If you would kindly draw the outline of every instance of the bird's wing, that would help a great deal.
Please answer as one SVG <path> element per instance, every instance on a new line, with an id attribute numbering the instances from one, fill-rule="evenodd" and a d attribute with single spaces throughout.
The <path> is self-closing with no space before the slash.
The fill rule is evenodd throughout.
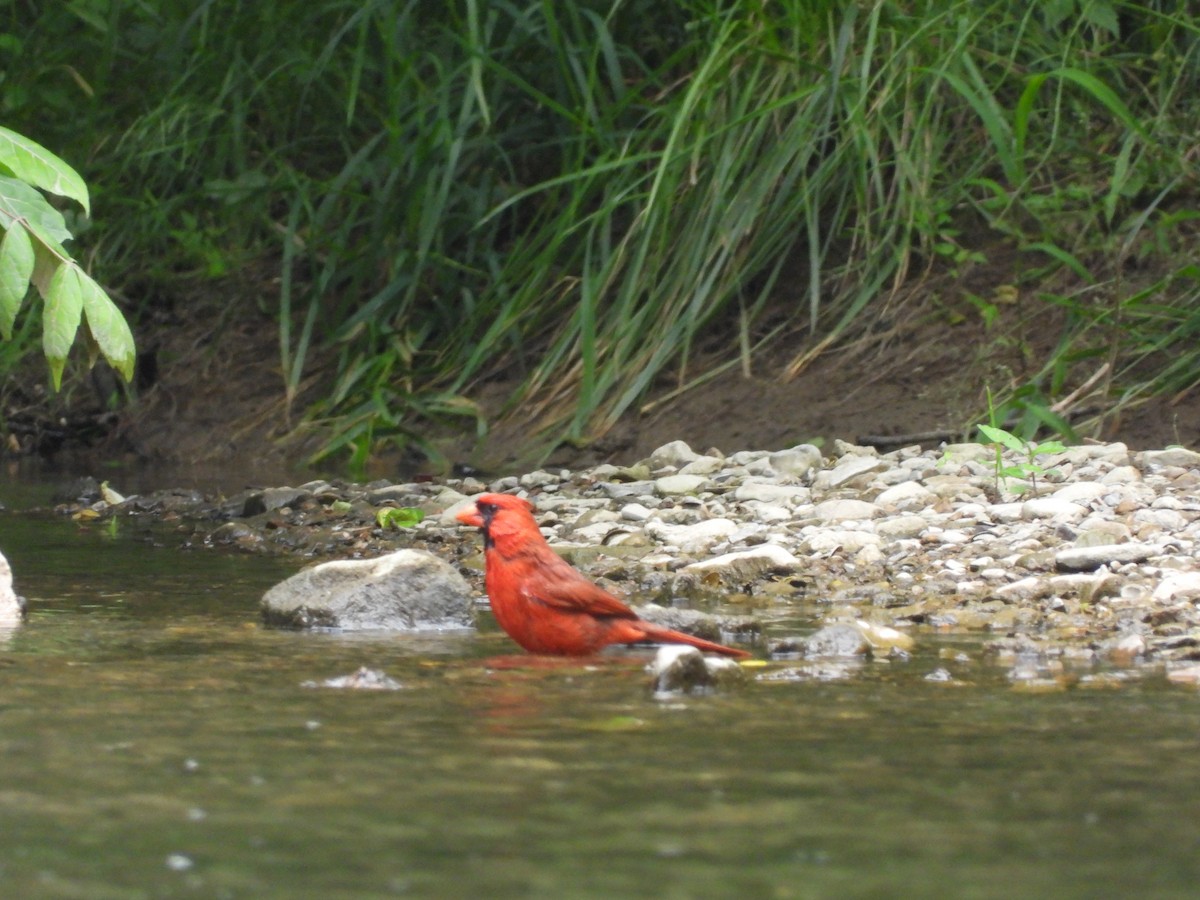
<path id="1" fill-rule="evenodd" d="M 538 567 L 524 582 L 522 590 L 528 598 L 563 612 L 583 613 L 598 616 L 637 619 L 636 614 L 622 601 L 584 577 L 561 558 L 555 557 L 558 564 L 548 563 Z"/>

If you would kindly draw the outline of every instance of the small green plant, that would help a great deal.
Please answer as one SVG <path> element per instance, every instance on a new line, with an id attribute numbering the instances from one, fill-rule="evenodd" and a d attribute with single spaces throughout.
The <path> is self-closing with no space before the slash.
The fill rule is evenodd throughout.
<path id="1" fill-rule="evenodd" d="M 1037 477 L 1049 474 L 1055 470 L 1046 468 L 1037 461 L 1040 456 L 1062 452 L 1067 448 L 1059 441 L 1055 440 L 1038 443 L 1025 440 L 998 426 L 978 424 L 978 431 L 995 447 L 995 470 L 998 489 L 1007 490 L 1007 478 L 1030 478 L 1033 493 L 1037 495 Z M 1003 455 L 1005 448 L 1023 457 L 1023 461 L 1006 465 Z M 1013 492 L 1020 493 L 1025 489 L 1024 485 L 1018 485 Z"/>
<path id="2" fill-rule="evenodd" d="M 385 507 L 378 510 L 376 516 L 376 522 L 382 529 L 396 529 L 413 527 L 422 521 L 426 515 L 421 509 L 413 507 Z"/>

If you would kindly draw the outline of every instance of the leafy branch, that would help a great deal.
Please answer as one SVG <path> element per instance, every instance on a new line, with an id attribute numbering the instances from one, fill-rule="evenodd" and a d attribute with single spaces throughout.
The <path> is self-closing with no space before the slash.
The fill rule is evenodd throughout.
<path id="1" fill-rule="evenodd" d="M 33 141 L 0 125 L 0 227 L 6 232 L 0 243 L 0 336 L 11 341 L 17 316 L 32 284 L 43 299 L 43 347 L 55 389 L 59 389 L 68 354 L 82 325 L 91 364 L 101 355 L 128 381 L 132 379 L 135 356 L 134 339 L 125 318 L 106 292 L 79 266 L 62 244 L 73 237 L 63 216 L 39 191 L 77 201 L 88 214 L 91 206 L 85 182 L 67 163 Z"/>

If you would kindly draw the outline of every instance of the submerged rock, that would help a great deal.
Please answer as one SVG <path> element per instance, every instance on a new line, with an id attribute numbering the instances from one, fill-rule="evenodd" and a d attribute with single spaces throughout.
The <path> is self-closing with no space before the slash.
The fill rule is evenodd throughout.
<path id="1" fill-rule="evenodd" d="M 656 694 L 669 695 L 684 693 L 708 693 L 718 688 L 738 684 L 746 679 L 739 664 L 728 658 L 706 656 L 694 647 L 679 645 L 667 645 L 660 647 L 653 661 L 647 665 L 647 670 L 652 677 L 652 687 Z"/>
<path id="2" fill-rule="evenodd" d="M 399 690 L 403 688 L 402 684 L 381 671 L 365 667 L 361 667 L 355 672 L 348 675 L 330 678 L 319 682 L 315 681 L 307 681 L 302 683 L 301 687 L 312 688 L 323 688 L 369 690 Z"/>
<path id="3" fill-rule="evenodd" d="M 469 585 L 449 564 L 427 552 L 412 550 L 401 550 L 385 556 L 368 560 L 341 560 L 323 563 L 301 571 L 269 590 L 262 599 L 263 617 L 268 624 L 292 627 L 324 627 L 348 630 L 389 630 L 412 631 L 472 627 L 472 600 Z"/>

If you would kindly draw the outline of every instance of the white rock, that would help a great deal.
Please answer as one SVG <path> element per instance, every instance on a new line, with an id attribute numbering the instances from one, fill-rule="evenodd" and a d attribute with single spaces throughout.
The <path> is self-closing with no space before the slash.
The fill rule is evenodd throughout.
<path id="1" fill-rule="evenodd" d="M 1126 465 L 1124 466 L 1118 466 L 1105 473 L 1100 479 L 1101 483 L 1109 485 L 1122 484 L 1130 484 L 1142 481 L 1142 472 L 1134 466 Z"/>
<path id="2" fill-rule="evenodd" d="M 1175 572 L 1168 575 L 1155 587 L 1152 596 L 1153 600 L 1161 603 L 1188 600 L 1192 601 L 1200 599 L 1200 571 L 1188 571 L 1186 572 Z"/>
<path id="3" fill-rule="evenodd" d="M 652 452 L 649 458 L 649 464 L 652 469 L 670 468 L 679 469 L 697 459 L 699 455 L 685 442 L 681 440 L 676 440 L 661 446 Z"/>
<path id="4" fill-rule="evenodd" d="M 1152 556 L 1157 551 L 1153 546 L 1137 543 L 1123 543 L 1121 544 L 1098 545 L 1066 548 L 1057 552 L 1055 556 L 1056 567 L 1062 570 L 1073 571 L 1090 571 L 1106 564 L 1140 562 Z"/>
<path id="5" fill-rule="evenodd" d="M 750 549 L 729 553 L 687 565 L 680 570 L 685 573 L 702 574 L 710 572 L 737 571 L 741 577 L 747 577 L 746 573 L 753 572 L 760 574 L 765 571 L 794 569 L 800 566 L 800 560 L 788 550 L 775 544 L 763 544 Z"/>
<path id="6" fill-rule="evenodd" d="M 900 509 L 920 509 L 932 504 L 936 501 L 936 496 L 923 485 L 916 481 L 911 481 L 902 482 L 881 492 L 875 499 L 876 504 L 885 507 L 894 507 Z"/>
<path id="7" fill-rule="evenodd" d="M 679 474 L 684 475 L 699 475 L 704 476 L 711 475 L 722 470 L 725 465 L 725 461 L 719 457 L 711 456 L 701 456 L 681 467 Z"/>
<path id="8" fill-rule="evenodd" d="M 738 531 L 740 526 L 732 520 L 724 518 L 715 518 L 688 525 L 675 525 L 652 519 L 646 522 L 645 529 L 647 534 L 660 542 L 674 546 L 682 551 L 692 553 L 702 552 Z"/>
<path id="9" fill-rule="evenodd" d="M 652 511 L 640 503 L 628 503 L 623 506 L 620 513 L 622 519 L 635 522 L 642 522 L 647 520 L 653 515 Z"/>
<path id="10" fill-rule="evenodd" d="M 1066 523 L 1081 521 L 1088 513 L 1087 508 L 1079 504 L 1069 501 L 1061 500 L 1054 496 L 1040 497 L 1024 501 L 1020 506 L 1023 520 L 1048 519 Z"/>
<path id="11" fill-rule="evenodd" d="M 1135 522 L 1155 525 L 1171 532 L 1182 530 L 1187 523 L 1185 517 L 1177 511 L 1169 509 L 1152 509 L 1139 509 L 1134 513 L 1133 518 Z"/>
<path id="12" fill-rule="evenodd" d="M 802 444 L 792 448 L 771 453 L 768 460 L 772 468 L 781 475 L 793 478 L 802 478 L 815 468 L 821 466 L 822 458 L 820 450 L 812 444 Z"/>
<path id="13" fill-rule="evenodd" d="M 676 474 L 657 478 L 654 483 L 656 490 L 664 496 L 690 495 L 695 493 L 709 480 L 702 475 L 682 474 Z"/>
<path id="14" fill-rule="evenodd" d="M 915 515 L 903 515 L 891 517 L 880 521 L 875 525 L 876 532 L 884 537 L 893 538 L 907 538 L 916 537 L 929 526 L 929 522 L 923 517 Z"/>
<path id="15" fill-rule="evenodd" d="M 1144 451 L 1137 455 L 1137 463 L 1144 468 L 1149 467 L 1176 466 L 1183 468 L 1200 468 L 1200 453 L 1181 447 L 1175 447 L 1161 450 Z"/>
<path id="16" fill-rule="evenodd" d="M 849 499 L 834 499 L 818 503 L 814 508 L 814 516 L 824 522 L 834 522 L 848 520 L 869 520 L 881 514 L 882 510 L 875 504 L 861 500 Z"/>
<path id="17" fill-rule="evenodd" d="M 794 518 L 793 513 L 785 507 L 767 503 L 752 502 L 747 505 L 753 510 L 754 517 L 759 523 L 773 524 L 788 521 Z"/>
<path id="18" fill-rule="evenodd" d="M 1085 504 L 1103 497 L 1111 491 L 1111 487 L 1102 483 L 1094 482 L 1073 482 L 1060 487 L 1053 493 L 1052 497 L 1057 500 L 1081 503 Z"/>
<path id="19" fill-rule="evenodd" d="M 837 465 L 827 473 L 829 487 L 835 489 L 863 477 L 887 468 L 890 462 L 884 458 L 865 456 L 848 456 L 839 461 Z"/>

